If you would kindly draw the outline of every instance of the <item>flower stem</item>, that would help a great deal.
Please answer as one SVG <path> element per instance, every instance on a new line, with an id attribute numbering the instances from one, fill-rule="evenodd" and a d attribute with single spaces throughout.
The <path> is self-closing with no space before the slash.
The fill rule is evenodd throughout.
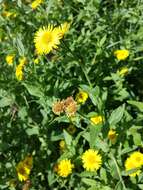
<path id="1" fill-rule="evenodd" d="M 116 160 L 112 154 L 111 157 L 116 167 L 118 173 L 119 179 L 120 177 L 120 182 L 121 182 L 124 190 L 126 190 L 126 187 L 122 178 L 120 170 Z"/>

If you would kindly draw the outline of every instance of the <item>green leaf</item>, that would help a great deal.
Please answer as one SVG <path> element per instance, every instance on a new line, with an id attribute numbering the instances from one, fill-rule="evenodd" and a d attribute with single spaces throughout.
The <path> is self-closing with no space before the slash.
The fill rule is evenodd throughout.
<path id="1" fill-rule="evenodd" d="M 140 146 L 142 143 L 141 134 L 136 132 L 135 134 L 134 132 L 133 139 L 134 143 L 136 146 Z"/>
<path id="2" fill-rule="evenodd" d="M 30 94 L 30 95 L 34 96 L 39 97 L 39 98 L 44 96 L 44 94 L 42 90 L 39 86 L 31 85 L 32 84 L 23 83 L 23 84 L 26 88 Z"/>
<path id="3" fill-rule="evenodd" d="M 97 184 L 97 182 L 95 180 L 87 178 L 82 178 L 82 182 L 89 186 L 96 186 Z"/>
<path id="4" fill-rule="evenodd" d="M 70 146 L 71 146 L 72 142 L 72 137 L 66 130 L 62 131 L 64 132 L 64 137 L 67 145 Z"/>
<path id="5" fill-rule="evenodd" d="M 29 136 L 34 135 L 39 135 L 39 127 L 38 126 L 34 126 L 34 127 L 26 129 L 26 132 Z"/>
<path id="6" fill-rule="evenodd" d="M 126 102 L 136 107 L 142 112 L 143 112 L 143 102 L 133 101 L 128 101 Z"/>
<path id="7" fill-rule="evenodd" d="M 0 107 L 12 106 L 14 103 L 14 98 L 10 96 L 6 97 L 2 97 L 4 98 L 0 99 Z"/>
<path id="8" fill-rule="evenodd" d="M 96 141 L 98 136 L 101 131 L 102 125 L 90 125 L 90 148 L 94 148 L 96 145 Z"/>
<path id="9" fill-rule="evenodd" d="M 110 125 L 114 125 L 118 123 L 122 118 L 124 113 L 125 107 L 124 103 L 123 105 L 119 107 L 112 112 L 110 117 L 109 118 L 109 123 Z"/>

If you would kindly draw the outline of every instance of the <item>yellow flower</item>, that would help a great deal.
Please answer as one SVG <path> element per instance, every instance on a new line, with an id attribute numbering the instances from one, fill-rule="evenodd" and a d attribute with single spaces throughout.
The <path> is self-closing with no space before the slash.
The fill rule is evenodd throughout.
<path id="1" fill-rule="evenodd" d="M 64 140 L 62 140 L 59 142 L 60 150 L 62 151 L 66 148 L 66 144 Z"/>
<path id="2" fill-rule="evenodd" d="M 43 1 L 44 0 L 34 0 L 31 5 L 31 7 L 33 10 L 37 8 Z"/>
<path id="3" fill-rule="evenodd" d="M 14 60 L 15 55 L 7 55 L 6 57 L 6 61 L 8 65 L 12 65 Z"/>
<path id="4" fill-rule="evenodd" d="M 33 161 L 33 157 L 31 156 L 27 156 L 23 161 L 23 163 L 28 170 L 31 170 L 32 169 Z"/>
<path id="5" fill-rule="evenodd" d="M 70 23 L 66 22 L 62 24 L 58 27 L 57 27 L 59 34 L 60 32 L 61 37 L 63 37 L 65 33 L 67 33 L 70 27 Z"/>
<path id="6" fill-rule="evenodd" d="M 29 175 L 31 171 L 33 163 L 33 159 L 32 156 L 27 156 L 24 160 L 19 162 L 16 168 L 16 169 L 18 176 L 19 180 L 22 181 L 26 181 L 29 177 Z"/>
<path id="7" fill-rule="evenodd" d="M 91 122 L 92 122 L 96 125 L 102 123 L 104 120 L 103 116 L 102 116 L 98 115 L 100 116 L 95 116 L 90 118 Z"/>
<path id="8" fill-rule="evenodd" d="M 82 91 L 81 91 L 76 95 L 76 99 L 77 103 L 81 104 L 85 103 L 88 97 L 88 94 L 86 92 Z"/>
<path id="9" fill-rule="evenodd" d="M 72 173 L 72 168 L 74 168 L 74 166 L 75 165 L 71 164 L 71 161 L 67 159 L 63 159 L 65 160 L 61 160 L 58 165 L 58 171 L 57 171 L 59 176 L 63 177 L 67 177 L 68 175 Z"/>
<path id="10" fill-rule="evenodd" d="M 115 130 L 111 129 L 110 129 L 108 133 L 108 137 L 111 141 L 113 143 L 117 142 L 116 141 L 116 139 L 118 135 L 117 135 Z"/>
<path id="11" fill-rule="evenodd" d="M 19 180 L 22 181 L 26 181 L 28 179 L 29 175 L 29 170 L 27 170 L 23 162 L 19 162 L 19 163 L 16 168 Z"/>
<path id="12" fill-rule="evenodd" d="M 121 49 L 123 50 L 116 50 L 114 53 L 114 54 L 118 60 L 125 60 L 129 55 L 129 51 L 125 49 Z"/>
<path id="13" fill-rule="evenodd" d="M 26 57 L 21 57 L 19 60 L 19 64 L 22 66 L 24 66 L 27 62 L 27 61 Z"/>
<path id="14" fill-rule="evenodd" d="M 21 66 L 20 63 L 16 68 L 16 70 L 15 74 L 17 79 L 21 81 L 23 78 L 23 66 Z"/>
<path id="15" fill-rule="evenodd" d="M 54 49 L 57 49 L 59 44 L 60 44 L 60 40 L 61 38 L 59 33 L 57 29 L 52 26 L 54 25 L 48 25 L 48 27 L 45 27 L 41 28 L 36 32 L 34 40 L 35 45 L 37 53 L 42 55 L 43 54 L 47 54 Z"/>
<path id="16" fill-rule="evenodd" d="M 128 74 L 129 70 L 127 67 L 123 67 L 123 69 L 122 67 L 120 71 L 116 71 L 120 74 L 119 75 L 125 76 L 124 75 Z"/>
<path id="17" fill-rule="evenodd" d="M 82 157 L 83 167 L 88 171 L 93 171 L 97 170 L 101 167 L 102 161 L 101 156 L 97 153 L 99 152 L 92 149 L 88 149 L 90 150 L 85 151 L 85 153 L 83 153 Z"/>
<path id="18" fill-rule="evenodd" d="M 16 66 L 16 70 L 15 74 L 17 79 L 21 81 L 22 80 L 24 75 L 23 74 L 23 70 L 24 66 L 27 62 L 27 61 L 26 57 L 23 57 L 19 59 L 19 65 Z"/>
<path id="19" fill-rule="evenodd" d="M 13 13 L 9 11 L 3 11 L 2 14 L 2 16 L 7 17 L 7 18 L 13 15 Z"/>
<path id="20" fill-rule="evenodd" d="M 130 158 L 129 156 L 125 162 L 125 167 L 126 171 L 128 171 L 134 169 L 138 169 L 137 171 L 133 172 L 130 174 L 129 175 L 134 177 L 135 176 L 140 174 L 141 170 L 137 168 L 141 168 L 143 165 L 143 154 L 137 151 L 133 152 L 130 156 Z"/>

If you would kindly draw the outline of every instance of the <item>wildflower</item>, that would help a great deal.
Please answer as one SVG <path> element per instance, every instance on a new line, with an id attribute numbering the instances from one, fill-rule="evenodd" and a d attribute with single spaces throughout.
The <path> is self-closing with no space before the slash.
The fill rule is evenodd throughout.
<path id="1" fill-rule="evenodd" d="M 57 115 L 59 115 L 64 112 L 64 102 L 62 101 L 58 101 L 56 102 L 55 102 L 52 108 L 53 113 Z"/>
<path id="2" fill-rule="evenodd" d="M 22 66 L 19 64 L 16 68 L 16 72 L 15 73 L 16 77 L 20 82 L 23 78 L 23 66 Z"/>
<path id="3" fill-rule="evenodd" d="M 59 176 L 63 177 L 67 177 L 68 175 L 72 173 L 72 168 L 73 170 L 74 166 L 75 165 L 71 164 L 71 161 L 67 159 L 63 159 L 65 160 L 61 160 L 58 164 L 58 171 L 57 171 Z"/>
<path id="4" fill-rule="evenodd" d="M 92 122 L 96 125 L 97 125 L 103 122 L 104 120 L 103 116 L 97 115 L 99 116 L 95 116 L 90 118 L 91 122 Z"/>
<path id="5" fill-rule="evenodd" d="M 16 168 L 19 180 L 22 181 L 26 181 L 28 179 L 29 175 L 29 170 L 26 169 L 24 163 L 23 162 L 19 162 L 19 163 Z"/>
<path id="6" fill-rule="evenodd" d="M 57 49 L 59 44 L 60 44 L 60 40 L 61 38 L 59 33 L 57 29 L 52 26 L 54 25 L 48 25 L 48 27 L 45 27 L 41 28 L 36 32 L 34 40 L 35 45 L 37 53 L 42 55 L 43 54 L 47 54 L 54 49 Z"/>
<path id="7" fill-rule="evenodd" d="M 27 59 L 24 57 L 23 57 L 19 59 L 19 65 L 16 66 L 16 70 L 15 74 L 17 79 L 21 81 L 22 80 L 24 75 L 23 74 L 23 70 L 24 66 L 27 62 Z"/>
<path id="8" fill-rule="evenodd" d="M 108 133 L 108 137 L 111 141 L 113 143 L 117 142 L 116 141 L 116 139 L 118 135 L 117 135 L 115 130 L 111 129 L 110 129 Z"/>
<path id="9" fill-rule="evenodd" d="M 15 55 L 7 55 L 6 57 L 6 61 L 8 65 L 12 65 L 14 60 Z"/>
<path id="10" fill-rule="evenodd" d="M 21 181 L 25 181 L 29 178 L 29 174 L 30 174 L 32 168 L 33 160 L 32 156 L 27 156 L 24 160 L 19 162 L 16 168 L 16 169 L 18 176 L 19 180 Z"/>
<path id="11" fill-rule="evenodd" d="M 61 113 L 65 112 L 69 117 L 75 115 L 76 109 L 76 103 L 72 97 L 68 97 L 67 99 L 60 101 L 59 101 L 55 103 L 54 104 L 52 108 L 52 110 L 56 115 L 60 115 Z"/>
<path id="12" fill-rule="evenodd" d="M 59 143 L 60 151 L 64 152 L 63 151 L 65 150 L 66 146 L 66 144 L 64 140 L 61 140 Z"/>
<path id="13" fill-rule="evenodd" d="M 19 63 L 22 67 L 23 66 L 27 63 L 27 61 L 26 57 L 23 57 L 19 59 Z"/>
<path id="14" fill-rule="evenodd" d="M 59 34 L 60 32 L 60 34 L 62 38 L 65 34 L 66 33 L 67 33 L 70 27 L 70 23 L 66 22 L 62 24 L 58 27 L 57 27 Z"/>
<path id="15" fill-rule="evenodd" d="M 91 149 L 88 150 L 84 152 L 86 153 L 83 153 L 82 157 L 83 167 L 88 171 L 93 171 L 98 170 L 101 166 L 102 161 L 101 157 L 98 153 L 98 151 Z"/>
<path id="16" fill-rule="evenodd" d="M 67 130 L 69 133 L 69 134 L 73 135 L 76 131 L 76 127 L 74 125 L 70 124 L 67 129 Z"/>
<path id="17" fill-rule="evenodd" d="M 114 53 L 114 54 L 118 60 L 125 60 L 129 55 L 129 51 L 125 49 L 121 49 L 123 50 L 116 50 Z"/>
<path id="18" fill-rule="evenodd" d="M 27 156 L 24 160 L 23 162 L 26 168 L 28 168 L 30 171 L 32 169 L 33 161 L 33 157 L 31 156 Z"/>
<path id="19" fill-rule="evenodd" d="M 141 170 L 137 168 L 141 168 L 143 165 L 143 154 L 137 151 L 133 152 L 130 156 L 130 158 L 129 156 L 125 162 L 125 167 L 126 171 L 128 171 L 134 169 L 138 169 L 138 170 L 134 172 L 134 171 L 130 174 L 129 175 L 129 176 L 133 176 L 133 177 L 140 174 Z"/>
<path id="20" fill-rule="evenodd" d="M 88 97 L 88 94 L 86 92 L 82 91 L 80 91 L 76 96 L 76 102 L 80 104 L 81 104 L 85 103 Z"/>
<path id="21" fill-rule="evenodd" d="M 31 7 L 34 11 L 43 1 L 44 0 L 34 0 L 31 5 Z"/>
<path id="22" fill-rule="evenodd" d="M 123 67 L 120 71 L 116 71 L 120 74 L 119 75 L 123 76 L 127 74 L 128 74 L 129 70 L 127 67 Z"/>
<path id="23" fill-rule="evenodd" d="M 8 18 L 12 16 L 14 14 L 12 12 L 8 11 L 3 11 L 2 14 L 3 17 L 7 17 Z"/>
<path id="24" fill-rule="evenodd" d="M 77 107 L 76 103 L 73 98 L 74 97 L 68 97 L 65 101 L 64 99 L 65 111 L 68 117 L 69 116 L 70 117 L 75 115 Z"/>

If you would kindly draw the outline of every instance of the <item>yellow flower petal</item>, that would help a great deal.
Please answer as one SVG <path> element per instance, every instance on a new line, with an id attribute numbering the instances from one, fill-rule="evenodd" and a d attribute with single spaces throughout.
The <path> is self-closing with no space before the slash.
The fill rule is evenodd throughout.
<path id="1" fill-rule="evenodd" d="M 59 33 L 58 30 L 53 27 L 53 25 L 48 25 L 50 26 L 41 28 L 36 32 L 34 40 L 35 45 L 37 53 L 42 55 L 43 54 L 47 54 L 54 49 L 57 49 L 59 44 L 60 44 L 60 40 L 61 38 Z"/>
<path id="2" fill-rule="evenodd" d="M 72 169 L 74 166 L 75 165 L 71 164 L 71 161 L 67 159 L 63 159 L 65 160 L 61 160 L 58 165 L 58 171 L 57 171 L 59 175 L 59 176 L 63 177 L 67 177 L 68 175 L 72 173 Z"/>
<path id="3" fill-rule="evenodd" d="M 114 54 L 118 60 L 125 60 L 129 55 L 129 51 L 125 49 L 121 49 L 123 50 L 116 50 L 114 53 Z"/>
<path id="4" fill-rule="evenodd" d="M 93 171 L 97 170 L 101 167 L 102 161 L 101 157 L 98 153 L 98 151 L 91 149 L 90 149 L 86 151 L 85 152 L 82 156 L 83 167 L 88 171 Z"/>

